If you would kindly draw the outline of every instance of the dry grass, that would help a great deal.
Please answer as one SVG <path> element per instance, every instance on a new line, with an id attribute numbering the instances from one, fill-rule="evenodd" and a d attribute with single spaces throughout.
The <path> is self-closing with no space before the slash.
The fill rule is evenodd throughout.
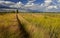
<path id="1" fill-rule="evenodd" d="M 0 38 L 18 38 L 19 32 L 18 23 L 17 22 L 16 15 L 13 13 L 5 13 L 7 14 L 0 15 Z M 16 34 L 16 32 L 17 32 L 17 33 Z M 19 35 L 19 37 L 20 37 L 20 36 Z"/>
<path id="2" fill-rule="evenodd" d="M 55 13 L 19 13 L 20 16 L 23 17 L 23 19 L 25 19 L 29 24 L 28 24 L 25 22 L 25 23 L 23 22 L 26 25 L 25 28 L 27 28 L 26 30 L 29 29 L 29 27 L 32 27 L 32 28 L 30 28 L 30 32 L 32 36 L 32 38 L 60 38 L 60 30 L 59 30 L 60 29 L 60 14 L 57 13 L 55 14 Z M 31 32 L 32 28 L 34 28 L 34 30 Z M 36 31 L 36 29 L 38 30 Z M 21 20 L 24 21 L 24 20 Z M 35 32 L 34 32 L 35 29 Z M 31 24 L 31 25 L 30 24 Z M 34 28 L 35 27 L 35 28 Z M 29 30 L 28 31 L 29 31 Z"/>
<path id="3" fill-rule="evenodd" d="M 57 14 L 53 13 L 18 13 L 17 16 L 18 14 L 18 18 L 22 24 L 23 28 L 24 26 L 25 31 L 26 31 L 30 34 L 30 38 L 60 38 L 60 14 L 56 13 Z M 0 38 L 18 38 L 22 37 L 23 34 L 22 31 L 21 32 L 18 26 L 18 22 L 16 16 L 16 14 L 14 13 L 5 13 L 7 14 L 3 14 L 1 15 L 0 13 Z M 20 34 L 21 34 L 21 35 L 20 36 Z"/>

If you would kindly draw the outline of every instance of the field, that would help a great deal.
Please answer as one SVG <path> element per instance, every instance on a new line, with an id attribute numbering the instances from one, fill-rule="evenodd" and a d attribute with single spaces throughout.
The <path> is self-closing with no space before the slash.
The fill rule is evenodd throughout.
<path id="1" fill-rule="evenodd" d="M 0 14 L 0 38 L 60 38 L 60 13 L 17 13 L 19 14 L 13 13 L 8 13 L 4 14 Z"/>
<path id="2" fill-rule="evenodd" d="M 3 14 L 4 13 L 0 14 L 0 38 L 25 38 L 22 36 L 25 36 L 23 31 L 19 29 L 22 29 L 19 23 L 18 22 L 17 17 L 15 13 L 9 13 Z"/>

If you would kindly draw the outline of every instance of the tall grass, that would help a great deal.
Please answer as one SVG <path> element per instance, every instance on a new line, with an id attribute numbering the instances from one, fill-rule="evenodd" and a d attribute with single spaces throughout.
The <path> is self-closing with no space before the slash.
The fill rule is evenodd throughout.
<path id="1" fill-rule="evenodd" d="M 13 13 L 6 13 L 4 14 L 0 14 L 0 38 L 20 38 L 19 33 L 20 35 L 20 32 L 18 26 L 17 20 L 15 14 Z"/>
<path id="2" fill-rule="evenodd" d="M 33 34 L 36 34 L 32 36 L 35 38 L 60 38 L 60 29 L 59 31 L 60 27 L 60 14 L 58 12 L 57 14 L 53 13 L 34 13 L 36 14 L 32 13 L 20 13 L 20 17 L 21 16 L 30 23 L 33 24 L 37 29 L 38 27 L 38 31 Z M 29 26 L 29 25 L 28 24 L 28 26 Z M 33 27 L 32 26 L 32 28 L 33 28 Z"/>

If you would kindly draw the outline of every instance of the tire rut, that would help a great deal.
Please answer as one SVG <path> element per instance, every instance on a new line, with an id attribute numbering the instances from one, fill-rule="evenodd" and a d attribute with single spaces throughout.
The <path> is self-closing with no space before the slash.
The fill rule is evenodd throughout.
<path id="1" fill-rule="evenodd" d="M 22 25 L 20 20 L 19 19 L 17 13 L 16 16 L 18 24 L 19 29 L 21 32 L 20 36 L 21 34 L 21 38 L 29 38 L 29 34 L 25 29 L 23 25 Z"/>

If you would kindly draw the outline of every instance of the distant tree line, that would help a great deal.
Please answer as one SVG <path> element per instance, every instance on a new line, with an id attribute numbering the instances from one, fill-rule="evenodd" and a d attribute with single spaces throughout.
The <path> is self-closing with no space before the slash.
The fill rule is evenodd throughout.
<path id="1" fill-rule="evenodd" d="M 12 11 L 3 11 L 1 12 L 0 10 L 0 13 L 60 13 L 60 12 L 31 12 L 33 11 L 29 12 L 22 12 L 17 9 L 18 10 Z"/>

